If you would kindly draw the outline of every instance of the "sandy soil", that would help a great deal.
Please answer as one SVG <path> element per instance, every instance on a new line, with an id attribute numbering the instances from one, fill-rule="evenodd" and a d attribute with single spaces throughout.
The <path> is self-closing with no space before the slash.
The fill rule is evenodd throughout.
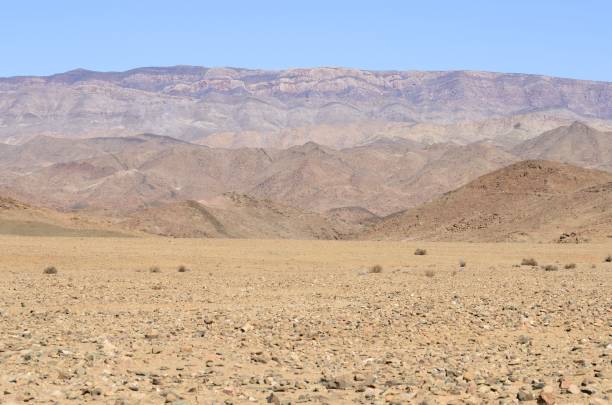
<path id="1" fill-rule="evenodd" d="M 609 403 L 612 391 L 612 263 L 604 263 L 605 256 L 612 253 L 612 243 L 569 245 L 297 241 L 185 240 L 154 238 L 36 238 L 0 236 L 0 403 L 79 403 L 98 400 L 107 403 L 329 403 L 537 403 Z M 524 257 L 533 257 L 541 264 L 557 264 L 558 272 L 518 265 Z M 57 266 L 58 275 L 42 274 L 47 265 Z M 369 266 L 381 264 L 383 273 L 368 273 Z M 412 254 L 416 247 L 428 249 L 425 257 Z M 177 272 L 177 266 L 186 265 L 191 271 Z M 159 266 L 160 272 L 149 272 L 150 266 Z M 574 269 L 563 268 L 568 263 L 577 263 Z M 459 268 L 460 258 L 468 264 Z"/>

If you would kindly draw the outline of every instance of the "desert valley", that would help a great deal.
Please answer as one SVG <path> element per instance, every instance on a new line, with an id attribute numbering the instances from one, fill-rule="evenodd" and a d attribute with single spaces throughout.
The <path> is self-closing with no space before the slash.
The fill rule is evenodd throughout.
<path id="1" fill-rule="evenodd" d="M 481 404 L 607 404 L 612 398 L 612 83 L 529 75 L 465 71 L 373 71 L 339 68 L 290 69 L 279 71 L 180 66 L 113 72 L 75 70 L 53 76 L 0 77 L 0 403 L 110 403 L 235 404 L 248 403 Z"/>

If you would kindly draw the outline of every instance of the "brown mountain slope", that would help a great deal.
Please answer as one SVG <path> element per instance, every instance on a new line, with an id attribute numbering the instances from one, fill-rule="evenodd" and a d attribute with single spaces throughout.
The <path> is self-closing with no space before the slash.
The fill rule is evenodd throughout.
<path id="1" fill-rule="evenodd" d="M 360 207 L 340 207 L 338 208 L 334 208 L 325 212 L 324 215 L 327 219 L 342 229 L 346 229 L 344 233 L 348 232 L 352 234 L 361 232 L 381 220 L 379 216 L 364 208 Z"/>
<path id="2" fill-rule="evenodd" d="M 36 167 L 42 167 L 57 163 L 69 162 L 129 151 L 151 151 L 164 149 L 173 145 L 185 143 L 169 137 L 150 134 L 141 134 L 128 137 L 103 137 L 83 139 L 68 139 L 46 136 L 37 136 L 20 145 L 1 145 L 0 150 L 0 168 L 18 170 L 18 169 L 31 170 Z"/>
<path id="3" fill-rule="evenodd" d="M 105 222 L 75 215 L 69 215 L 46 209 L 34 207 L 8 197 L 0 197 L 0 235 L 41 236 L 92 236 L 96 237 L 113 236 L 128 236 L 132 233 L 120 230 Z"/>
<path id="4" fill-rule="evenodd" d="M 201 200 L 234 191 L 319 213 L 338 207 L 362 207 L 378 215 L 385 215 L 416 205 L 466 182 L 487 171 L 504 166 L 513 161 L 513 157 L 492 143 L 482 142 L 468 145 L 444 144 L 428 146 L 401 138 L 379 139 L 367 145 L 339 150 L 326 147 L 311 142 L 283 150 L 252 148 L 229 149 L 213 148 L 150 135 L 120 138 L 100 138 L 70 141 L 60 140 L 61 149 L 45 148 L 51 138 L 39 137 L 17 147 L 9 147 L 16 152 L 0 161 L 7 166 L 0 184 L 28 202 L 63 210 L 87 209 L 92 211 L 111 210 L 122 212 L 185 200 Z M 92 157 L 67 161 L 71 157 L 92 155 Z M 66 159 L 59 151 L 64 148 Z"/>
<path id="5" fill-rule="evenodd" d="M 612 171 L 612 132 L 605 132 L 599 131 L 580 122 L 577 121 L 568 126 L 563 126 L 544 133 L 535 138 L 526 141 L 518 145 L 513 149 L 514 153 L 526 159 L 542 159 L 566 162 L 584 167 L 597 168 Z"/>
<path id="6" fill-rule="evenodd" d="M 160 235 L 179 237 L 234 238 L 309 239 L 337 239 L 341 236 L 357 229 L 357 228 L 341 221 L 334 221 L 321 215 L 264 200 L 258 200 L 246 195 L 234 193 L 228 193 L 204 202 L 188 201 L 180 202 L 134 212 L 129 219 L 118 224 L 129 229 Z"/>
<path id="7" fill-rule="evenodd" d="M 564 233 L 576 233 L 585 237 L 601 238 L 612 234 L 612 174 L 548 161 L 524 161 L 485 175 L 460 188 L 421 206 L 389 216 L 362 234 L 360 238 L 451 240 L 474 241 L 493 241 L 526 240 L 549 241 L 554 240 Z"/>
<path id="8" fill-rule="evenodd" d="M 264 176 L 264 180 L 252 188 L 248 193 L 258 198 L 284 202 L 289 205 L 305 208 L 311 210 L 325 210 L 338 206 L 338 201 L 342 206 L 345 201 L 357 201 L 365 199 L 364 191 L 354 180 L 354 170 L 344 161 L 340 157 L 336 151 L 311 142 L 304 145 L 293 147 L 276 154 L 273 164 L 269 166 Z"/>
<path id="9" fill-rule="evenodd" d="M 411 198 L 409 206 L 415 206 L 441 194 L 462 185 L 482 175 L 515 162 L 518 160 L 515 156 L 505 151 L 498 146 L 489 141 L 481 141 L 466 145 L 451 145 L 439 156 L 431 160 L 413 176 L 409 177 L 408 180 L 398 179 L 397 185 L 404 190 Z M 439 145 L 441 150 L 445 145 Z"/>
<path id="10" fill-rule="evenodd" d="M 378 215 L 386 215 L 419 204 L 491 170 L 502 167 L 517 160 L 514 156 L 504 151 L 499 147 L 487 142 L 477 143 L 465 146 L 453 144 L 427 146 L 401 139 L 381 139 L 364 146 L 339 150 L 323 147 L 311 142 L 307 144 L 281 151 L 274 155 L 273 162 L 267 170 L 264 181 L 249 190 L 249 194 L 320 212 L 343 206 L 359 206 L 367 209 Z"/>

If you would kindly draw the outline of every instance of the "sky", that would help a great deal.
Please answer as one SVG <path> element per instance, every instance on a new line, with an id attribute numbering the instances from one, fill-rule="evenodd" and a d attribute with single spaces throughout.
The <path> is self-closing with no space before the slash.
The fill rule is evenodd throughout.
<path id="1" fill-rule="evenodd" d="M 337 66 L 377 70 L 476 70 L 541 74 L 582 79 L 612 81 L 612 0 L 534 0 L 376 1 L 344 0 L 272 1 L 263 0 L 237 1 L 79 0 L 3 0 L 0 9 L 0 76 L 29 75 L 47 75 L 79 68 L 103 71 L 118 71 L 147 66 L 196 65 L 212 67 L 225 66 L 270 69 L 298 67 Z"/>

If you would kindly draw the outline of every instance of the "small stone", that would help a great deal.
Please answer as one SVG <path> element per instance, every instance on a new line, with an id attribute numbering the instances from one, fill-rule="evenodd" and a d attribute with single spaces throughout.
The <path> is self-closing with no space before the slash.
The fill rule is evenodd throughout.
<path id="1" fill-rule="evenodd" d="M 279 405 L 281 404 L 281 401 L 277 394 L 276 395 L 273 391 L 266 399 L 268 403 Z"/>
<path id="2" fill-rule="evenodd" d="M 21 356 L 24 361 L 28 361 L 32 360 L 32 351 L 30 350 L 25 350 L 21 351 Z"/>
<path id="3" fill-rule="evenodd" d="M 564 378 L 560 380 L 559 387 L 564 390 L 567 390 L 573 384 L 572 381 L 566 378 Z"/>
<path id="4" fill-rule="evenodd" d="M 159 332 L 156 330 L 152 330 L 144 334 L 146 339 L 155 339 L 159 337 Z"/>
<path id="5" fill-rule="evenodd" d="M 240 329 L 243 333 L 246 332 L 250 331 L 254 329 L 254 326 L 252 325 L 248 322 L 246 322 Z"/>
<path id="6" fill-rule="evenodd" d="M 531 401 L 535 399 L 532 392 L 523 390 L 519 390 L 517 394 L 517 399 L 520 401 Z"/>
<path id="7" fill-rule="evenodd" d="M 580 391 L 584 393 L 589 395 L 593 395 L 597 393 L 597 391 L 594 387 L 588 386 L 580 388 Z"/>
<path id="8" fill-rule="evenodd" d="M 367 388 L 364 392 L 365 399 L 369 400 L 373 400 L 375 398 L 379 395 L 380 395 L 380 391 L 379 389 L 371 388 Z"/>
<path id="9" fill-rule="evenodd" d="M 328 389 L 332 389 L 345 390 L 353 385 L 353 380 L 352 376 L 348 375 L 340 375 L 342 376 L 324 377 L 320 382 Z"/>
<path id="10" fill-rule="evenodd" d="M 252 362 L 265 364 L 266 363 L 271 360 L 270 359 L 269 356 L 262 352 L 256 352 L 251 354 L 251 360 Z"/>
<path id="11" fill-rule="evenodd" d="M 556 403 L 556 399 L 553 393 L 547 392 L 542 392 L 539 397 L 540 402 L 541 402 L 547 405 L 552 405 Z"/>
<path id="12" fill-rule="evenodd" d="M 475 377 L 475 372 L 472 370 L 467 370 L 467 371 L 463 373 L 463 379 L 468 382 L 473 381 L 474 381 Z"/>

